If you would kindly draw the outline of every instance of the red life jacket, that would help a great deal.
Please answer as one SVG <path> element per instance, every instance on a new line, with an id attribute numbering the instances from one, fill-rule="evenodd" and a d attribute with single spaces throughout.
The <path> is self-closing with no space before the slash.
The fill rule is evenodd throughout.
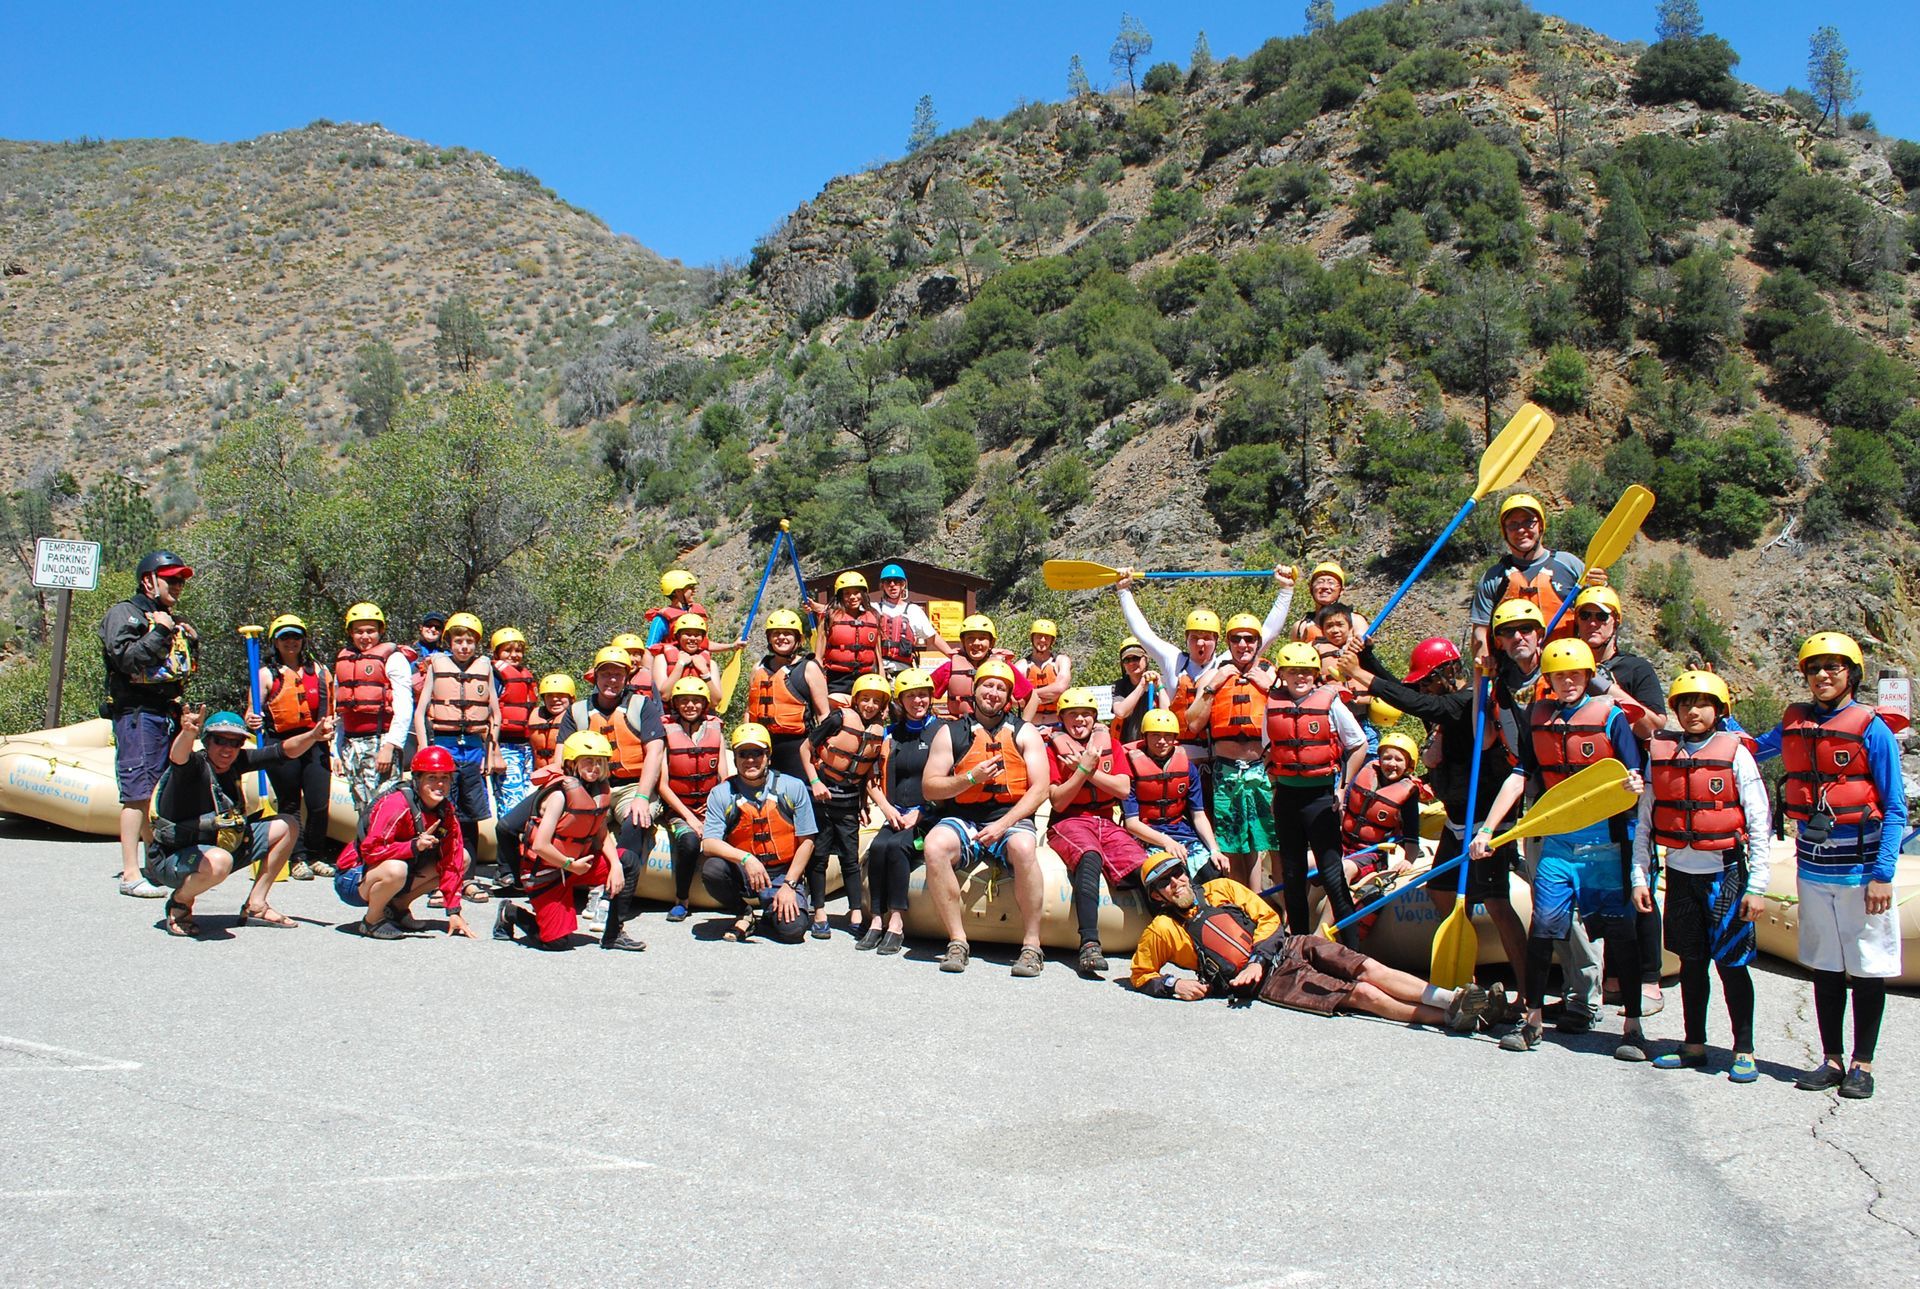
<path id="1" fill-rule="evenodd" d="M 1266 711 L 1267 767 L 1271 775 L 1312 779 L 1330 779 L 1338 772 L 1341 748 L 1331 711 L 1339 696 L 1334 686 L 1321 684 L 1297 702 L 1277 689 L 1269 695 Z"/>
<path id="2" fill-rule="evenodd" d="M 272 664 L 272 680 L 262 699 L 266 727 L 269 732 L 283 737 L 305 732 L 314 728 L 323 712 L 323 679 L 320 669 L 313 663 L 302 663 L 298 669 Z"/>
<path id="3" fill-rule="evenodd" d="M 1364 763 L 1347 788 L 1341 818 L 1342 844 L 1345 852 L 1363 849 L 1409 834 L 1408 823 L 1413 825 L 1410 831 L 1417 833 L 1417 818 L 1409 819 L 1408 811 L 1418 811 L 1414 803 L 1419 787 L 1418 780 L 1410 774 L 1390 784 L 1381 783 L 1378 760 Z"/>
<path id="4" fill-rule="evenodd" d="M 897 614 L 879 613 L 881 658 L 887 663 L 898 666 L 911 666 L 917 657 L 917 644 L 909 619 L 909 612 L 903 611 Z"/>
<path id="5" fill-rule="evenodd" d="M 949 661 L 943 696 L 947 717 L 952 719 L 971 715 L 972 710 L 972 696 L 977 665 L 963 653 L 956 653 Z M 990 652 L 988 660 L 997 659 L 1011 663 L 1011 655 L 1008 651 L 996 648 Z M 1016 700 L 1009 699 L 1009 709 L 1017 706 Z"/>
<path id="6" fill-rule="evenodd" d="M 1734 768 L 1739 741 L 1731 732 L 1716 730 L 1694 755 L 1688 753 L 1680 736 L 1672 731 L 1658 731 L 1648 740 L 1648 778 L 1652 797 L 1651 816 L 1655 842 L 1669 848 L 1689 848 L 1705 851 L 1726 851 L 1747 842 L 1749 831 Z"/>
<path id="7" fill-rule="evenodd" d="M 1066 805 L 1055 809 L 1053 817 L 1059 819 L 1088 815 L 1100 815 L 1110 819 L 1112 808 L 1121 798 L 1097 789 L 1089 777 Z M 1095 725 L 1086 750 L 1095 756 L 1098 772 L 1109 773 L 1113 772 L 1115 746 L 1106 728 Z M 1068 760 L 1056 741 L 1055 753 L 1064 763 Z"/>
<path id="8" fill-rule="evenodd" d="M 1211 739 L 1259 739 L 1262 716 L 1277 676 L 1264 660 L 1256 659 L 1252 667 L 1243 674 L 1229 662 L 1221 670 L 1230 677 L 1211 697 L 1208 730 Z"/>
<path id="9" fill-rule="evenodd" d="M 495 660 L 494 664 L 501 717 L 500 737 L 505 741 L 524 741 L 528 739 L 529 718 L 539 703 L 536 679 L 530 669 L 523 665 Z"/>
<path id="10" fill-rule="evenodd" d="M 718 717 L 706 716 L 695 734 L 688 734 L 679 719 L 666 722 L 667 776 L 673 792 L 695 815 L 704 812 L 707 799 L 714 786 L 719 782 L 723 743 L 722 724 Z"/>
<path id="11" fill-rule="evenodd" d="M 1805 821 L 1823 804 L 1835 823 L 1860 827 L 1883 818 L 1883 808 L 1869 768 L 1865 746 L 1865 734 L 1876 713 L 1855 700 L 1822 720 L 1810 704 L 1795 703 L 1783 712 L 1781 754 L 1786 773 L 1782 788 L 1784 812 L 1790 818 Z"/>
<path id="12" fill-rule="evenodd" d="M 826 616 L 827 628 L 821 662 L 828 674 L 857 675 L 879 672 L 880 668 L 878 647 L 881 633 L 879 614 L 870 606 L 859 615 L 850 615 L 838 608 L 829 609 Z"/>
<path id="13" fill-rule="evenodd" d="M 1155 762 L 1145 750 L 1143 741 L 1127 745 L 1133 794 L 1139 808 L 1138 817 L 1150 826 L 1183 819 L 1189 807 L 1190 759 L 1177 743 L 1164 765 Z"/>
<path id="14" fill-rule="evenodd" d="M 1197 975 L 1212 988 L 1223 988 L 1252 961 L 1255 943 L 1256 924 L 1242 909 L 1233 905 L 1214 906 L 1206 903 L 1201 890 L 1194 890 L 1195 903 L 1184 925 L 1195 951 Z"/>
<path id="15" fill-rule="evenodd" d="M 611 789 L 605 780 L 590 788 L 572 775 L 562 775 L 549 791 L 558 790 L 564 794 L 563 809 L 556 823 L 553 840 L 556 849 L 573 859 L 584 858 L 596 852 L 605 834 L 611 803 Z"/>
<path id="16" fill-rule="evenodd" d="M 1617 707 L 1610 695 L 1587 696 L 1572 713 L 1562 717 L 1560 704 L 1551 699 L 1537 699 L 1529 709 L 1529 735 L 1534 758 L 1545 788 L 1550 789 L 1580 770 L 1615 756 L 1615 750 L 1607 733 L 1608 724 Z"/>
<path id="17" fill-rule="evenodd" d="M 567 714 L 564 708 L 559 713 L 549 713 L 543 705 L 531 711 L 526 724 L 526 737 L 536 757 L 543 760 L 551 757 L 558 745 L 558 731 Z"/>
<path id="18" fill-rule="evenodd" d="M 684 676 L 705 679 L 712 670 L 712 655 L 710 649 L 704 649 L 690 655 L 673 643 L 669 642 L 658 646 L 659 655 L 664 659 L 667 673 L 671 678 L 683 659 L 691 656 L 695 664 L 685 672 Z M 719 697 L 711 681 L 706 680 L 710 703 L 717 703 Z"/>
<path id="19" fill-rule="evenodd" d="M 819 778 L 830 787 L 861 786 L 869 781 L 879 763 L 886 736 L 886 727 L 883 722 L 861 727 L 858 717 L 850 709 L 840 711 L 840 727 L 815 748 L 814 757 Z"/>
<path id="20" fill-rule="evenodd" d="M 335 705 L 346 735 L 357 737 L 383 733 L 393 716 L 393 694 L 385 672 L 385 663 L 397 650 L 394 644 L 383 640 L 364 652 L 344 646 L 337 653 L 335 667 Z"/>
<path id="21" fill-rule="evenodd" d="M 454 662 L 450 654 L 433 655 L 427 663 L 429 686 L 425 691 L 427 701 L 426 724 L 430 734 L 484 734 L 490 723 L 489 703 L 491 678 L 483 669 L 489 660 L 477 655 L 464 666 Z"/>

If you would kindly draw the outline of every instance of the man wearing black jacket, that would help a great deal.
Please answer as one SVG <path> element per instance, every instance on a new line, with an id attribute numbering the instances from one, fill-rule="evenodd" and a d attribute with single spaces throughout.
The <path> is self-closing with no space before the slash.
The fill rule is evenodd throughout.
<path id="1" fill-rule="evenodd" d="M 173 611 L 193 569 L 173 553 L 163 550 L 147 554 L 136 567 L 138 589 L 132 597 L 110 606 L 99 628 L 108 692 L 107 714 L 113 723 L 120 804 L 119 834 L 122 853 L 121 895 L 158 899 L 168 892 L 141 876 L 141 844 L 146 831 L 147 807 L 177 729 L 186 684 L 197 665 L 197 633 Z"/>

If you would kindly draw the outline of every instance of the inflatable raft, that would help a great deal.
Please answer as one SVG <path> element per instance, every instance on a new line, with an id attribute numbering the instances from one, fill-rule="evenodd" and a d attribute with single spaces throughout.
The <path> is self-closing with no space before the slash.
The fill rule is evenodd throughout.
<path id="1" fill-rule="evenodd" d="M 1765 953 L 1798 965 L 1799 910 L 1795 845 L 1791 839 L 1776 840 L 1771 857 L 1766 912 L 1756 925 L 1758 947 Z M 1894 899 L 1902 943 L 1902 973 L 1888 983 L 1904 986 L 1920 986 L 1920 897 L 1920 856 L 1902 853 L 1895 872 Z"/>

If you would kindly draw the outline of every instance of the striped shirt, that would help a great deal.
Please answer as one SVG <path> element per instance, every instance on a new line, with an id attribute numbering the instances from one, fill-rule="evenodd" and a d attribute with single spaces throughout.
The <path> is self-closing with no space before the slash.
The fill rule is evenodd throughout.
<path id="1" fill-rule="evenodd" d="M 1897 868 L 1899 847 L 1909 819 L 1897 740 L 1885 722 L 1876 716 L 1866 726 L 1864 742 L 1868 766 L 1883 815 L 1881 820 L 1860 826 L 1835 824 L 1826 842 L 1815 844 L 1800 836 L 1795 847 L 1799 881 L 1841 886 L 1863 886 L 1870 882 L 1892 883 Z M 1783 736 L 1779 725 L 1759 738 L 1756 760 L 1763 761 L 1780 756 Z M 1853 704 L 1852 699 L 1830 710 L 1815 702 L 1812 709 L 1823 720 Z"/>

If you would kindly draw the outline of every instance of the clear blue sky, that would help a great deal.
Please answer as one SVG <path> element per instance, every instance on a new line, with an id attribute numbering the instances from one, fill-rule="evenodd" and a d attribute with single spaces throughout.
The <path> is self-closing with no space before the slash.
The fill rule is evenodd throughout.
<path id="1" fill-rule="evenodd" d="M 1078 52 L 1099 85 L 1122 7 L 1130 7 L 1156 39 L 1154 57 L 1184 64 L 1203 26 L 1216 57 L 1249 53 L 1269 36 L 1298 32 L 1305 1 L 1245 2 L 906 0 L 816 5 L 765 2 L 656 4 L 398 3 L 103 4 L 74 0 L 14 0 L 0 18 L 8 84 L 0 92 L 0 137 L 11 139 L 180 136 L 223 142 L 302 125 L 316 118 L 372 122 L 436 144 L 469 146 L 531 171 L 560 193 L 662 253 L 696 264 L 747 252 L 754 239 L 831 178 L 901 154 L 917 97 L 930 93 L 945 127 L 1003 114 L 1020 101 L 1063 97 L 1068 56 Z M 1707 24 L 1743 55 L 1737 75 L 1772 91 L 1805 81 L 1806 38 L 1820 21 L 1838 22 L 1865 91 L 1860 104 L 1887 133 L 1920 138 L 1920 29 L 1913 0 L 1873 0 L 1818 6 L 1774 0 L 1701 0 Z M 1653 0 L 1561 0 L 1536 6 L 1622 39 L 1651 39 Z M 1342 17 L 1363 6 L 1338 0 Z"/>

